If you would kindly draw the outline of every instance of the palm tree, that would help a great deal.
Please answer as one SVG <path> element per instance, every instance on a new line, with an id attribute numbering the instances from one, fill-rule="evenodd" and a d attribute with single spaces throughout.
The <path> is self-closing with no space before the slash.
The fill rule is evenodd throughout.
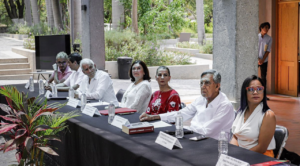
<path id="1" fill-rule="evenodd" d="M 132 0 L 132 24 L 133 32 L 137 34 L 139 33 L 138 30 L 138 20 L 137 16 L 138 18 L 137 13 L 137 0 Z"/>
<path id="2" fill-rule="evenodd" d="M 47 17 L 48 26 L 52 28 L 54 27 L 54 22 L 53 13 L 51 0 L 45 0 L 46 2 Z"/>
<path id="3" fill-rule="evenodd" d="M 32 24 L 32 20 L 31 9 L 31 5 L 30 0 L 25 0 L 25 16 L 26 24 L 29 26 L 33 25 Z"/>
<path id="4" fill-rule="evenodd" d="M 61 15 L 59 8 L 59 0 L 51 0 L 52 2 L 52 8 L 54 19 L 54 23 L 55 27 L 59 29 L 59 30 L 63 29 L 63 27 Z"/>
<path id="5" fill-rule="evenodd" d="M 204 15 L 203 0 L 196 0 L 196 7 L 197 19 L 197 23 L 198 39 L 198 44 L 203 45 L 203 41 L 205 37 L 204 19 Z"/>
<path id="6" fill-rule="evenodd" d="M 33 21 L 35 25 L 39 24 L 40 20 L 40 16 L 38 10 L 37 0 L 30 0 L 31 4 L 32 13 L 33 19 Z"/>

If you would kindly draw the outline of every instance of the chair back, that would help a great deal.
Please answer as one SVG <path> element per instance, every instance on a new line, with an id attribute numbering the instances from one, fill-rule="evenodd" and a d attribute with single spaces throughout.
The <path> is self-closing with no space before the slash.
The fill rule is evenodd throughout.
<path id="1" fill-rule="evenodd" d="M 276 127 L 274 135 L 275 140 L 276 144 L 276 147 L 273 151 L 274 153 L 274 157 L 277 159 L 279 159 L 281 155 L 282 151 L 285 146 L 286 142 L 288 138 L 288 131 L 286 127 L 278 125 L 276 125 Z"/>
<path id="2" fill-rule="evenodd" d="M 117 92 L 116 97 L 119 103 L 120 102 L 121 102 L 123 97 L 123 93 L 124 94 L 126 90 L 122 89 L 121 89 Z"/>

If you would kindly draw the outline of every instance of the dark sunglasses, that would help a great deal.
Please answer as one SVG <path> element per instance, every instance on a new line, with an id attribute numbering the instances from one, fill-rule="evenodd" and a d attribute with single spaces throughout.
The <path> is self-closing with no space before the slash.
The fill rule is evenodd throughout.
<path id="1" fill-rule="evenodd" d="M 263 86 L 259 86 L 255 87 L 247 87 L 246 90 L 248 93 L 252 93 L 253 94 L 255 90 L 258 94 L 259 94 L 263 92 L 264 88 Z"/>

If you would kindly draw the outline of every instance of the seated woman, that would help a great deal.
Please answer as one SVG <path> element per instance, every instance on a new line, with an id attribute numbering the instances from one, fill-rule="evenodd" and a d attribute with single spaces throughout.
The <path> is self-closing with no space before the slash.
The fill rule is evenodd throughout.
<path id="1" fill-rule="evenodd" d="M 121 107 L 131 108 L 132 109 L 136 109 L 138 113 L 144 113 L 146 109 L 150 99 L 152 91 L 150 84 L 151 78 L 150 78 L 148 69 L 146 65 L 143 61 L 138 60 L 132 63 L 129 73 L 131 78 L 132 82 L 127 89 L 124 94 L 121 103 Z"/>
<path id="2" fill-rule="evenodd" d="M 240 109 L 238 110 L 236 118 L 233 124 L 232 129 L 233 136 L 230 143 L 271 157 L 274 157 L 273 150 L 276 146 L 274 136 L 276 125 L 276 120 L 274 112 L 270 110 L 267 104 L 266 91 L 262 79 L 254 75 L 253 76 L 246 78 L 242 86 L 241 92 Z"/>
<path id="3" fill-rule="evenodd" d="M 181 103 L 179 95 L 175 90 L 170 87 L 168 83 L 171 79 L 170 72 L 169 68 L 165 66 L 161 66 L 157 68 L 156 75 L 155 77 L 159 85 L 159 90 L 153 93 L 150 100 L 146 113 L 151 115 L 155 115 L 159 114 L 173 111 L 177 111 L 180 109 L 180 105 Z"/>

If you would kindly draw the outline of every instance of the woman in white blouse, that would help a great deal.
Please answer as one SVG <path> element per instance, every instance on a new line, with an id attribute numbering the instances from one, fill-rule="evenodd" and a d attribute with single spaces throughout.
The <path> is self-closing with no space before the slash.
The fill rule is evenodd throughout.
<path id="1" fill-rule="evenodd" d="M 121 103 L 121 107 L 131 108 L 132 109 L 136 109 L 138 113 L 142 113 L 145 112 L 151 96 L 152 92 L 151 86 L 150 84 L 151 78 L 150 78 L 148 69 L 146 65 L 143 61 L 138 60 L 132 63 L 129 73 L 131 78 L 132 82 L 127 89 L 123 96 Z"/>
<path id="2" fill-rule="evenodd" d="M 266 91 L 264 87 L 264 83 L 261 78 L 254 75 L 253 76 L 246 78 L 242 86 L 241 92 L 240 109 L 238 110 L 236 118 L 233 124 L 232 129 L 233 136 L 230 143 L 271 157 L 274 157 L 273 150 L 276 146 L 274 136 L 276 125 L 276 120 L 274 112 L 270 110 L 267 104 Z"/>

